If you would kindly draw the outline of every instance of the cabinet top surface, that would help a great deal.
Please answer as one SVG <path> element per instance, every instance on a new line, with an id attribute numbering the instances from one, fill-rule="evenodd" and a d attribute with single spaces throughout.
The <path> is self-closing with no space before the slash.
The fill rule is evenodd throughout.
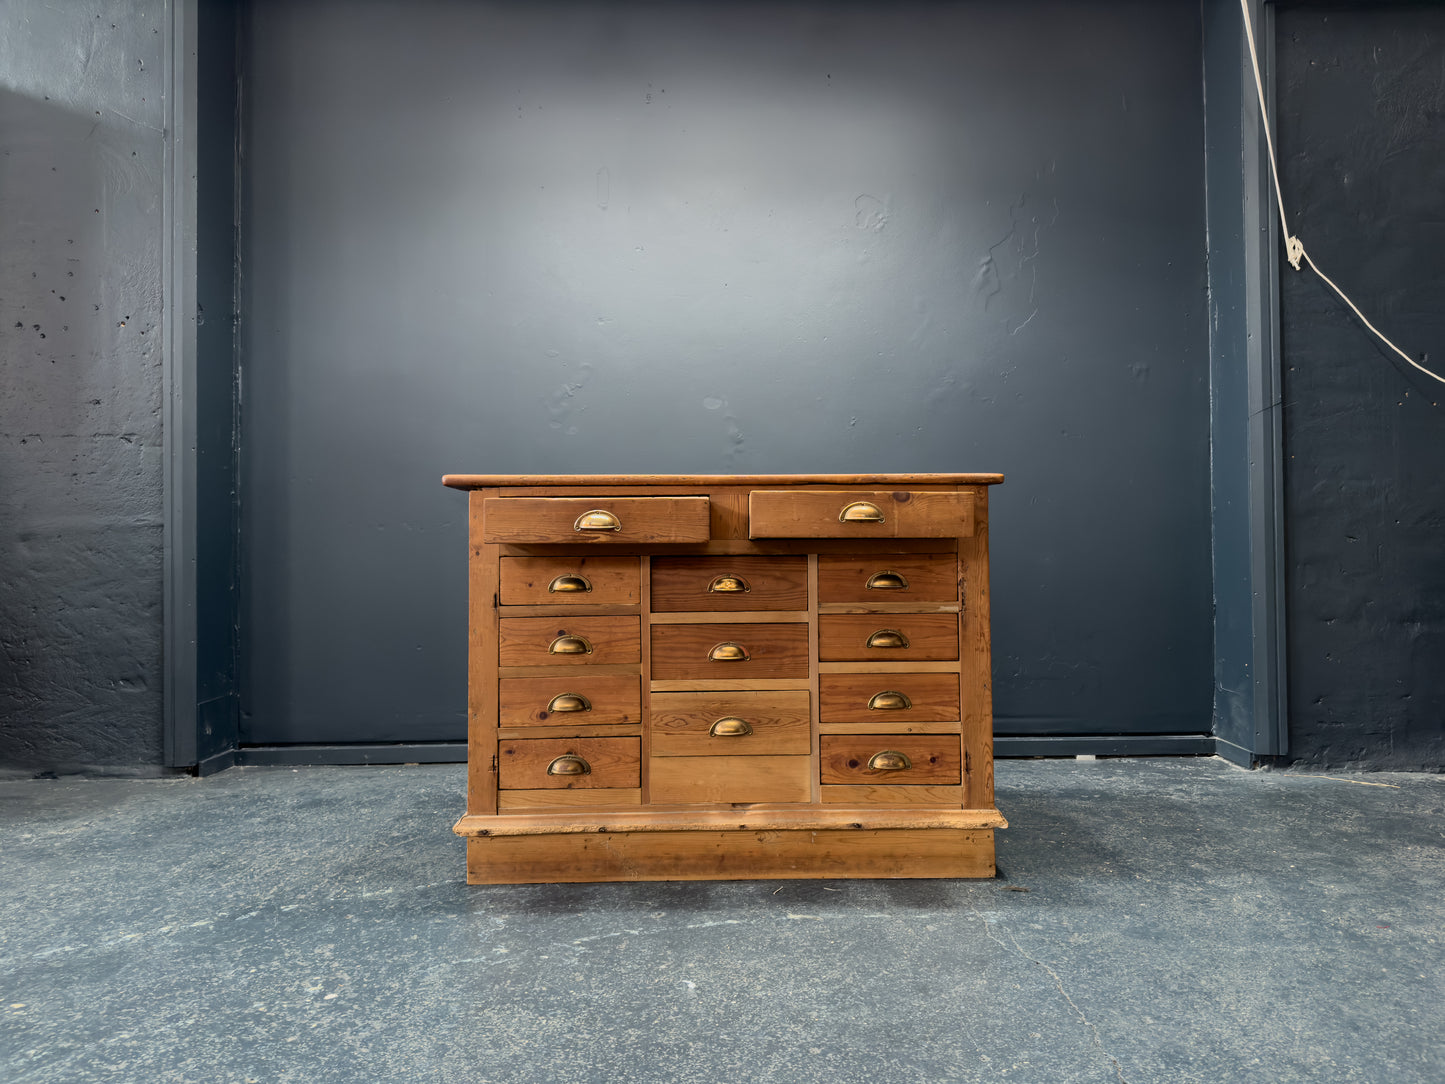
<path id="1" fill-rule="evenodd" d="M 460 489 L 551 486 L 568 487 L 603 486 L 761 486 L 844 485 L 894 487 L 914 485 L 990 485 L 1002 483 L 1004 475 L 993 473 L 925 473 L 921 474 L 790 474 L 750 475 L 496 475 L 447 474 L 442 479 L 444 485 Z"/>

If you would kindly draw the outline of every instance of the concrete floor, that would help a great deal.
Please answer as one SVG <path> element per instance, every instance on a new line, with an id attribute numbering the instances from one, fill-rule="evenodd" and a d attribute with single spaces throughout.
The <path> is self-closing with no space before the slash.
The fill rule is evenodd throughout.
<path id="1" fill-rule="evenodd" d="M 998 798 L 1013 827 L 1000 833 L 998 881 L 753 882 L 469 888 L 462 883 L 464 845 L 448 830 L 462 803 L 460 767 L 233 770 L 205 780 L 0 781 L 0 1081 L 28 1082 L 707 1082 L 1032 1082 L 1445 1082 L 1445 776 L 1316 776 L 1240 771 L 1218 760 L 1001 761 Z"/>

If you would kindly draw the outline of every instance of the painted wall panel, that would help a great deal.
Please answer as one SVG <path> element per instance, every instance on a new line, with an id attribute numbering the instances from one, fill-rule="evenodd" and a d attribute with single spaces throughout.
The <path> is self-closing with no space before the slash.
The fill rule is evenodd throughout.
<path id="1" fill-rule="evenodd" d="M 0 7 L 0 766 L 46 771 L 108 770 L 160 763 L 162 746 L 162 473 L 161 238 L 165 5 L 159 0 L 57 4 L 15 0 Z"/>
<path id="2" fill-rule="evenodd" d="M 442 472 L 1003 470 L 1009 481 L 994 493 L 996 700 L 999 733 L 1206 732 L 1211 709 L 1208 399 L 1199 5 L 1190 3 L 620 4 L 423 3 L 254 2 L 246 22 L 242 261 L 244 739 L 254 742 L 458 739 L 464 731 L 464 499 L 438 485 Z"/>
<path id="3" fill-rule="evenodd" d="M 1320 766 L 1439 770 L 1445 763 L 1445 425 L 1445 387 L 1413 370 L 1374 338 L 1315 275 L 1285 268 L 1282 289 L 1281 339 L 1284 352 L 1291 756 Z M 1284 6 L 1278 15 L 1279 137 L 1289 224 L 1318 263 L 1402 349 L 1445 371 L 1445 265 L 1440 256 L 1445 230 L 1445 157 L 1441 153 L 1441 118 L 1445 113 L 1445 11 L 1434 5 Z"/>

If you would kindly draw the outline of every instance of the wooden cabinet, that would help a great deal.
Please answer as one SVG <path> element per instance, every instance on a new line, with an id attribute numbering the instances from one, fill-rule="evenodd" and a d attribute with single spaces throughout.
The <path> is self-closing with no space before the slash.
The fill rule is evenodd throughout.
<path id="1" fill-rule="evenodd" d="M 454 830 L 466 839 L 470 883 L 686 879 L 993 876 L 993 830 L 1006 825 L 993 800 L 988 581 L 988 486 L 1003 481 L 997 474 L 831 476 L 446 476 L 444 484 L 470 492 L 469 758 L 467 808 Z"/>

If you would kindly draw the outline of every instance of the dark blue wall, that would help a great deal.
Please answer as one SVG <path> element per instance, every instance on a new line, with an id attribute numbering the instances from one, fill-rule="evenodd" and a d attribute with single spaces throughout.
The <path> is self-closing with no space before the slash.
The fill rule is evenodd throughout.
<path id="1" fill-rule="evenodd" d="M 1211 583 L 1200 6 L 1193 2 L 1013 3 L 290 3 L 256 0 L 245 21 L 242 263 L 244 739 L 254 742 L 458 739 L 464 731 L 464 499 L 437 484 L 442 472 L 1000 470 L 1009 480 L 993 496 L 996 703 L 999 733 L 1205 733 L 1212 719 Z"/>
<path id="2" fill-rule="evenodd" d="M 1323 765 L 1439 770 L 1445 763 L 1445 413 L 1445 387 L 1412 369 L 1371 336 L 1318 277 L 1285 269 L 1281 292 L 1285 385 L 1290 751 L 1296 760 Z M 1445 113 L 1445 10 L 1438 5 L 1285 6 L 1278 15 L 1279 141 L 1289 222 L 1315 261 L 1403 349 L 1445 374 L 1445 156 L 1441 152 Z"/>

